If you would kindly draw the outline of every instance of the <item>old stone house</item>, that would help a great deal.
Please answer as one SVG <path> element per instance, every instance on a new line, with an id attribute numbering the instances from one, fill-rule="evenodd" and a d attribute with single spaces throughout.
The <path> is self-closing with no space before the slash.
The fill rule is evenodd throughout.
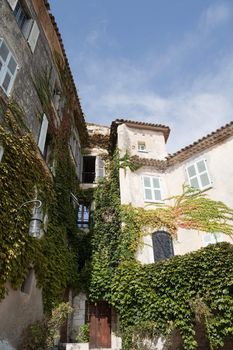
<path id="1" fill-rule="evenodd" d="M 69 130 L 65 142 L 69 152 L 65 154 L 65 148 L 61 148 L 62 159 L 65 165 L 59 175 L 63 182 L 58 184 L 58 207 L 67 202 L 66 211 L 62 213 L 59 223 L 63 220 L 68 234 L 73 228 L 73 224 L 85 232 L 89 231 L 90 214 L 95 207 L 89 198 L 79 199 L 80 188 L 84 190 L 96 188 L 99 178 L 105 176 L 109 141 L 114 149 L 118 147 L 122 156 L 127 152 L 142 166 L 133 172 L 128 169 L 119 169 L 121 204 L 131 204 L 135 207 L 152 208 L 156 205 L 163 206 L 165 199 L 181 193 L 183 183 L 205 190 L 212 199 L 220 200 L 232 207 L 233 190 L 231 184 L 233 169 L 231 158 L 233 142 L 233 123 L 228 124 L 194 143 L 171 155 L 167 155 L 166 146 L 170 131 L 169 126 L 120 119 L 113 121 L 111 127 L 85 123 L 83 114 L 61 38 L 54 18 L 51 14 L 47 0 L 1 0 L 0 6 L 0 121 L 6 134 L 12 132 L 11 128 L 6 122 L 5 112 L 13 101 L 21 110 L 23 118 L 15 120 L 20 130 L 16 137 L 21 138 L 28 133 L 32 136 L 36 149 L 36 155 L 54 189 L 57 172 L 56 145 L 59 140 L 59 131 Z M 2 280 L 8 292 L 0 302 L 0 349 L 16 349 L 20 342 L 23 330 L 29 325 L 42 318 L 44 311 L 42 296 L 43 288 L 38 288 L 34 262 L 30 261 L 20 285 L 15 288 L 11 285 L 11 278 Z M 114 310 L 102 300 L 96 304 L 88 305 L 86 293 L 74 293 L 71 285 L 67 283 L 61 286 L 65 289 L 64 299 L 69 300 L 74 308 L 74 314 L 65 327 L 63 341 L 74 340 L 81 325 L 89 321 L 91 337 L 90 348 L 106 348 L 116 350 L 121 348 L 121 340 L 118 334 L 119 322 Z M 179 230 L 177 238 L 172 240 L 168 232 L 164 229 L 159 231 L 149 232 L 144 238 L 144 245 L 137 253 L 137 259 L 144 264 L 193 251 L 212 243 L 226 241 L 232 243 L 232 239 L 219 232 L 208 234 L 202 232 Z M 36 198 L 38 190 L 22 191 L 27 182 L 18 183 L 22 190 L 19 202 L 2 182 L 1 187 L 10 199 L 10 208 L 5 202 L 1 204 L 2 216 L 4 211 L 15 213 L 23 203 Z M 80 186 L 69 186 L 63 194 L 62 190 L 67 181 L 66 162 L 72 162 L 76 179 Z M 0 141 L 0 158 L 2 169 L 7 169 L 7 151 L 1 136 Z M 77 220 L 71 224 L 65 220 L 69 212 L 77 209 Z M 43 213 L 44 231 L 48 222 L 52 222 L 54 218 Z M 9 181 L 16 175 L 8 174 Z M 41 86 L 47 91 L 41 94 Z M 37 186 L 36 177 L 31 179 Z M 1 239 L 5 237 L 3 227 Z M 22 151 L 21 159 L 25 158 Z"/>
<path id="2" fill-rule="evenodd" d="M 54 187 L 54 178 L 57 167 L 55 156 L 59 130 L 64 130 L 63 124 L 69 128 L 64 146 L 64 160 L 73 166 L 76 171 L 77 182 L 81 177 L 81 149 L 85 144 L 87 137 L 86 125 L 60 34 L 53 16 L 51 15 L 48 2 L 44 0 L 1 0 L 0 5 L 0 118 L 2 127 L 0 142 L 1 188 L 2 193 L 1 198 L 1 242 L 13 231 L 17 231 L 19 225 L 12 228 L 4 226 L 3 214 L 7 212 L 11 215 L 10 221 L 18 220 L 22 213 L 17 211 L 24 204 L 36 199 L 41 199 L 36 195 L 40 188 L 37 188 L 38 177 L 28 173 L 28 179 L 23 180 L 19 177 L 23 170 L 23 165 L 16 169 L 10 163 L 9 150 L 4 143 L 4 139 L 8 133 L 15 137 L 15 142 L 24 140 L 24 135 L 30 134 L 32 138 L 32 145 L 36 147 L 32 161 L 37 161 L 38 169 L 44 172 L 43 176 Z M 0 349 L 9 349 L 17 347 L 21 340 L 22 332 L 27 326 L 42 318 L 44 310 L 42 298 L 42 289 L 38 287 L 33 262 L 27 263 L 22 267 L 24 276 L 19 287 L 12 288 L 10 275 L 6 273 L 6 268 L 1 269 L 1 288 L 4 283 L 7 291 L 0 303 Z M 10 183 L 18 178 L 18 183 L 11 191 L 4 179 L 4 169 L 10 169 L 8 179 Z M 20 155 L 15 154 L 15 163 L 20 162 L 24 165 L 25 152 L 31 152 L 26 146 Z M 44 231 L 49 223 L 53 222 L 53 217 L 49 216 L 44 211 L 40 220 L 44 221 Z M 69 205 L 69 201 L 78 202 L 75 193 L 67 193 L 67 200 L 63 198 Z M 17 117 L 14 121 L 15 128 L 6 118 L 7 113 Z M 19 188 L 20 200 L 15 196 Z M 1 258 L 5 251 L 2 245 L 1 252 Z M 31 181 L 32 189 L 26 186 Z M 41 193 L 41 197 L 45 197 L 47 193 Z M 28 231 L 29 222 L 24 230 Z M 34 209 L 29 205 L 29 210 Z M 68 153 L 65 152 L 67 145 Z M 11 205 L 7 206 L 11 200 Z M 8 275 L 10 280 L 6 280 Z"/>
<path id="3" fill-rule="evenodd" d="M 206 191 L 209 197 L 215 200 L 221 200 L 231 208 L 233 196 L 231 182 L 233 174 L 233 167 L 230 161 L 233 142 L 233 124 L 230 123 L 173 154 L 167 154 L 166 145 L 170 131 L 169 126 L 119 119 L 112 122 L 110 130 L 110 138 L 113 149 L 118 148 L 122 157 L 128 152 L 135 162 L 141 165 L 136 171 L 132 171 L 128 168 L 119 170 L 120 188 L 120 198 L 121 204 L 130 204 L 134 207 L 152 209 L 173 202 L 166 199 L 182 193 L 183 185 L 187 184 L 195 188 Z M 166 228 L 160 230 L 148 232 L 144 237 L 144 244 L 137 252 L 136 259 L 143 264 L 149 264 L 161 260 L 167 259 L 175 255 L 182 255 L 197 250 L 210 244 L 225 241 L 233 244 L 232 238 L 220 232 L 207 233 L 191 230 L 179 229 L 176 239 L 172 239 Z M 119 326 L 117 316 L 114 311 L 107 303 L 102 301 L 89 308 L 90 334 L 90 348 L 107 348 L 116 350 L 121 348 L 121 340 L 119 336 Z M 74 322 L 74 327 L 78 327 L 85 322 L 85 314 L 87 307 L 85 294 L 76 296 L 76 309 L 80 319 Z M 158 349 L 162 349 L 162 343 L 158 344 Z M 95 125 L 96 134 L 99 128 Z"/>

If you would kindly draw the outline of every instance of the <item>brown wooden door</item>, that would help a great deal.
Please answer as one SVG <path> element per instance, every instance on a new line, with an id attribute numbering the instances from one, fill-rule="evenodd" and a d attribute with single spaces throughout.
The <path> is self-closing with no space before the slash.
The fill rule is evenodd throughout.
<path id="1" fill-rule="evenodd" d="M 90 304 L 89 307 L 89 312 L 90 332 L 90 348 L 111 348 L 111 309 L 107 302 L 99 302 L 96 304 Z"/>

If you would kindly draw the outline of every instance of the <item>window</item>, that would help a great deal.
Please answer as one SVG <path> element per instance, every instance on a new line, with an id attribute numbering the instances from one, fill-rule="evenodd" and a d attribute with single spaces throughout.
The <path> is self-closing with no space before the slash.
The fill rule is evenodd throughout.
<path id="1" fill-rule="evenodd" d="M 28 24 L 29 18 L 29 17 L 26 13 L 26 12 L 20 2 L 21 1 L 18 1 L 16 6 L 13 12 L 13 13 L 18 24 L 21 30 L 24 32 Z"/>
<path id="2" fill-rule="evenodd" d="M 99 156 L 83 156 L 83 163 L 82 182 L 85 183 L 95 183 L 98 178 L 106 176 L 105 175 L 105 170 L 104 163 L 103 159 Z"/>
<path id="3" fill-rule="evenodd" d="M 146 146 L 145 142 L 138 142 L 138 151 L 141 152 L 146 152 Z"/>
<path id="4" fill-rule="evenodd" d="M 95 179 L 95 167 L 96 157 L 94 156 L 84 156 L 83 159 L 83 165 L 82 182 L 85 183 L 94 183 Z"/>
<path id="5" fill-rule="evenodd" d="M 168 259 L 173 256 L 174 256 L 173 243 L 170 234 L 164 231 L 157 231 L 152 234 L 152 238 L 154 257 L 154 261 L 165 260 L 163 259 Z"/>
<path id="6" fill-rule="evenodd" d="M 222 242 L 223 240 L 222 234 L 220 233 L 216 233 L 216 232 L 214 233 L 204 233 L 203 236 L 203 246 L 205 247 L 211 244 L 215 244 L 219 242 Z"/>
<path id="7" fill-rule="evenodd" d="M 17 72 L 17 64 L 15 59 L 3 39 L 0 38 L 0 85 L 5 93 L 9 95 L 11 89 Z"/>
<path id="8" fill-rule="evenodd" d="M 77 220 L 77 226 L 80 228 L 89 228 L 89 224 L 90 212 L 89 205 L 85 204 L 80 204 L 78 209 Z"/>
<path id="9" fill-rule="evenodd" d="M 202 190 L 211 186 L 211 183 L 210 178 L 208 172 L 206 160 L 203 159 L 196 162 L 191 165 L 187 166 L 186 170 L 187 172 L 189 183 L 191 187 L 197 188 Z"/>
<path id="10" fill-rule="evenodd" d="M 150 202 L 160 202 L 162 201 L 161 184 L 161 180 L 159 177 L 149 176 L 143 176 L 144 194 L 144 200 Z"/>
<path id="11" fill-rule="evenodd" d="M 34 51 L 36 46 L 40 31 L 36 21 L 32 19 L 28 11 L 20 0 L 8 0 L 8 2 L 10 6 L 13 11 L 13 16 L 14 14 L 17 24 L 18 22 L 19 27 L 28 43 L 30 48 L 33 53 Z"/>

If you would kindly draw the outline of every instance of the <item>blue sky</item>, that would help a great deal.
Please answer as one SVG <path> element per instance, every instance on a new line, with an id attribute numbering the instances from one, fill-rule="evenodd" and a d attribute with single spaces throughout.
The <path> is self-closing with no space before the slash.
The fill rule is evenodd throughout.
<path id="1" fill-rule="evenodd" d="M 171 126 L 171 134 L 168 143 L 168 151 L 173 152 L 203 136 L 233 119 L 233 0 L 67 0 L 50 0 L 51 9 L 56 18 L 63 40 L 77 86 L 83 110 L 87 121 L 107 125 L 117 118 L 123 118 L 165 124 Z"/>

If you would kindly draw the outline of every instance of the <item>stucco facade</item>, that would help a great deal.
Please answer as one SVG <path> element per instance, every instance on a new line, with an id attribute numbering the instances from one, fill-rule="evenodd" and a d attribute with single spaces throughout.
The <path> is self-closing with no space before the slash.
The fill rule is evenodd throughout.
<path id="1" fill-rule="evenodd" d="M 233 147 L 233 136 L 204 149 L 201 149 L 194 154 L 192 154 L 182 161 L 178 161 L 175 165 L 170 165 L 166 161 L 167 156 L 165 134 L 156 127 L 149 127 L 145 124 L 135 126 L 134 122 L 131 123 L 123 122 L 117 127 L 117 142 L 121 155 L 124 155 L 126 151 L 132 156 L 136 156 L 139 164 L 142 158 L 145 164 L 135 171 L 120 169 L 120 191 L 122 204 L 130 204 L 135 207 L 142 207 L 146 209 L 156 209 L 156 205 L 162 207 L 172 202 L 166 199 L 182 193 L 182 186 L 189 183 L 187 171 L 187 167 L 199 161 L 205 160 L 210 180 L 210 184 L 206 189 L 206 194 L 212 199 L 221 201 L 233 208 L 233 190 L 231 185 L 233 174 L 233 163 L 230 161 Z M 173 241 L 174 255 L 184 254 L 199 249 L 207 244 L 206 239 L 208 234 L 191 230 L 179 229 L 177 236 Z M 143 180 L 145 176 L 158 178 L 160 182 L 161 200 L 155 201 L 146 199 L 145 196 Z M 154 263 L 154 257 L 151 231 L 148 235 L 144 237 L 144 246 L 137 253 L 137 259 L 143 263 Z M 225 241 L 233 243 L 232 237 L 220 233 L 216 236 L 212 235 L 211 241 Z M 145 150 L 137 149 L 142 140 L 145 146 Z M 164 160 L 164 164 L 152 164 L 158 160 Z"/>
<path id="2" fill-rule="evenodd" d="M 8 283 L 6 287 L 8 292 L 6 296 L 0 304 L 0 313 L 1 317 L 0 326 L 0 340 L 4 340 L 9 345 L 17 347 L 20 342 L 22 338 L 22 332 L 27 326 L 40 320 L 43 316 L 43 312 L 42 291 L 37 288 L 35 274 L 33 273 L 30 283 L 30 288 L 26 291 L 18 290 L 14 290 Z M 2 348 L 0 342 L 0 350 Z"/>

